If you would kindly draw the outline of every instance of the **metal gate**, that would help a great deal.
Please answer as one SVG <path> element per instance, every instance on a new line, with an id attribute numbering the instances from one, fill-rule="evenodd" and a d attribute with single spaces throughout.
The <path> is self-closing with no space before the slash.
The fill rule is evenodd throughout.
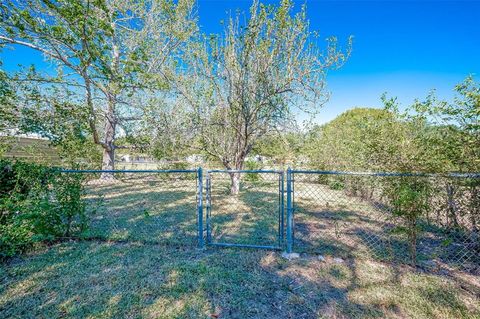
<path id="1" fill-rule="evenodd" d="M 283 172 L 271 170 L 209 170 L 206 175 L 206 241 L 208 245 L 231 247 L 241 247 L 275 249 L 282 249 L 284 234 L 284 176 Z"/>

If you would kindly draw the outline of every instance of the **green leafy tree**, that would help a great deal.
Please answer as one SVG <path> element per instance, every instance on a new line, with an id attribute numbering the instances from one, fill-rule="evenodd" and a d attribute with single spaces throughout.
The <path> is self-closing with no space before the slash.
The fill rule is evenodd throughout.
<path id="1" fill-rule="evenodd" d="M 407 121 L 400 114 L 396 99 L 388 99 L 384 96 L 385 109 L 358 108 L 345 112 L 329 123 L 317 128 L 310 135 L 308 143 L 311 162 L 320 169 L 353 171 L 417 172 L 431 171 L 431 162 L 428 158 L 428 153 L 423 147 L 422 137 L 428 129 L 425 121 L 421 119 L 414 121 Z M 431 189 L 428 182 L 421 178 L 387 178 L 383 179 L 347 178 L 341 177 L 326 181 L 333 187 L 344 189 L 349 195 L 378 200 L 373 194 L 379 194 L 392 210 L 392 218 L 396 220 L 395 234 L 405 234 L 410 248 L 410 257 L 412 264 L 416 262 L 417 238 L 420 231 L 419 219 L 424 216 L 428 208 L 428 200 L 431 193 Z"/>
<path id="2" fill-rule="evenodd" d="M 142 114 L 141 101 L 146 92 L 158 92 L 166 89 L 180 48 L 195 28 L 195 24 L 191 16 L 193 0 L 182 0 L 175 2 L 166 0 L 136 1 L 96 0 L 64 0 L 52 1 L 48 0 L 14 1 L 4 1 L 0 6 L 0 40 L 3 45 L 23 46 L 39 52 L 44 55 L 45 59 L 57 65 L 57 73 L 53 75 L 34 73 L 17 80 L 36 84 L 40 94 L 45 93 L 42 89 L 47 85 L 68 87 L 75 94 L 88 115 L 86 118 L 92 140 L 103 149 L 102 169 L 113 169 L 115 149 L 121 147 L 115 143 L 119 128 L 139 119 Z M 113 176 L 105 173 L 104 178 Z"/>
<path id="3" fill-rule="evenodd" d="M 223 36 L 212 35 L 196 42 L 190 49 L 187 58 L 191 67 L 177 87 L 193 118 L 192 123 L 193 129 L 199 138 L 199 144 L 202 150 L 212 157 L 217 159 L 227 169 L 238 170 L 244 167 L 245 158 L 249 155 L 260 138 L 270 133 L 283 130 L 288 124 L 294 109 L 315 113 L 326 100 L 325 77 L 328 70 L 342 65 L 349 55 L 349 49 L 346 53 L 338 50 L 336 38 L 329 38 L 326 51 L 319 50 L 318 34 L 309 30 L 309 26 L 304 6 L 297 14 L 293 14 L 293 2 L 288 0 L 282 0 L 278 6 L 266 6 L 257 1 L 253 2 L 245 26 L 240 23 L 241 17 L 238 15 L 228 20 Z M 240 173 L 231 173 L 231 194 L 239 193 Z"/>
<path id="4" fill-rule="evenodd" d="M 467 173 L 480 172 L 480 86 L 473 77 L 469 76 L 461 83 L 455 86 L 456 95 L 452 101 L 439 100 L 433 91 L 424 101 L 417 101 L 401 115 L 403 119 L 416 124 L 420 123 L 427 128 L 419 137 L 421 148 L 425 153 L 424 163 L 436 172 L 460 172 Z M 471 230 L 476 234 L 477 242 L 480 235 L 480 179 L 446 179 L 444 191 L 446 195 L 446 227 L 460 229 L 465 228 Z"/>
<path id="5" fill-rule="evenodd" d="M 18 122 L 18 111 L 15 105 L 15 91 L 12 86 L 12 84 L 7 74 L 0 69 L 0 137 L 0 157 L 10 148 L 11 141 L 9 137 L 12 133 L 13 129 L 17 126 Z M 0 65 L 1 68 L 1 62 Z"/>
<path id="6" fill-rule="evenodd" d="M 369 108 L 356 108 L 345 112 L 329 123 L 315 128 L 308 133 L 306 144 L 307 153 L 310 159 L 310 165 L 317 169 L 361 171 L 374 171 L 395 169 L 389 163 L 393 161 L 398 164 L 401 154 L 397 151 L 407 137 L 407 128 L 399 120 L 394 113 L 388 110 Z"/>
<path id="7" fill-rule="evenodd" d="M 268 159 L 273 160 L 273 164 L 282 168 L 286 167 L 288 165 L 301 162 L 304 158 L 303 146 L 304 134 L 297 132 L 284 132 L 279 134 L 277 133 L 270 134 L 263 137 L 258 141 L 253 149 L 252 153 L 267 157 Z"/>
<path id="8" fill-rule="evenodd" d="M 418 123 L 423 122 L 424 126 L 428 126 L 429 131 L 422 135 L 424 146 L 429 152 L 429 157 L 436 161 L 435 170 L 446 172 L 475 172 L 480 171 L 480 85 L 476 83 L 473 77 L 469 76 L 461 83 L 455 86 L 456 94 L 452 102 L 439 100 L 433 91 L 424 101 L 417 101 L 401 115 L 407 121 Z"/>

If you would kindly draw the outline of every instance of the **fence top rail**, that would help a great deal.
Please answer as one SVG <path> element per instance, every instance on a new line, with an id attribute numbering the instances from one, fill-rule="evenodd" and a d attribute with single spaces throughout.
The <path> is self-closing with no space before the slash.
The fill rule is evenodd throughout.
<path id="1" fill-rule="evenodd" d="M 464 173 L 443 173 L 445 174 L 437 173 L 412 173 L 390 172 L 361 172 L 339 171 L 306 170 L 297 170 L 293 169 L 289 171 L 294 174 L 306 174 L 329 175 L 349 175 L 364 176 L 407 177 L 441 177 L 464 178 L 480 178 L 480 172 Z M 59 172 L 64 173 L 197 173 L 199 169 L 190 169 L 184 170 L 178 169 L 156 170 L 85 170 L 63 169 L 59 169 Z M 284 172 L 280 170 L 229 170 L 216 169 L 212 170 L 208 170 L 207 173 L 266 173 L 283 174 Z"/>
<path id="2" fill-rule="evenodd" d="M 178 170 L 174 169 L 168 170 L 80 170 L 60 169 L 62 170 L 58 170 L 62 173 L 196 173 L 197 171 L 196 169 L 186 170 Z"/>
<path id="3" fill-rule="evenodd" d="M 207 173 L 268 173 L 283 174 L 283 171 L 275 170 L 227 170 L 216 169 L 212 170 L 208 170 Z"/>
<path id="4" fill-rule="evenodd" d="M 480 178 L 480 173 L 447 173 L 443 174 L 425 173 L 411 173 L 389 172 L 359 172 L 337 171 L 332 171 L 310 170 L 291 170 L 291 173 L 298 174 L 307 174 L 330 175 L 346 175 L 367 176 L 404 177 L 442 177 L 465 178 Z"/>

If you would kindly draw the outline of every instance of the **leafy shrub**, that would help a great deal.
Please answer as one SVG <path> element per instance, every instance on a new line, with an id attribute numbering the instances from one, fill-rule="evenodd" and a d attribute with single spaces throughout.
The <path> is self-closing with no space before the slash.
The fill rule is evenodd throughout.
<path id="1" fill-rule="evenodd" d="M 401 178 L 389 179 L 385 181 L 385 193 L 393 210 L 393 215 L 399 219 L 400 223 L 394 230 L 395 233 L 407 235 L 409 247 L 411 264 L 415 266 L 417 259 L 417 241 L 420 231 L 421 233 L 420 221 L 425 215 L 429 208 L 429 199 L 431 195 L 431 186 L 426 179 L 403 177 Z"/>
<path id="2" fill-rule="evenodd" d="M 251 160 L 247 160 L 246 162 L 245 160 L 245 169 L 248 170 L 258 170 L 262 169 L 262 164 L 256 161 Z M 260 180 L 260 174 L 256 173 L 246 173 L 245 180 L 254 182 Z"/>
<path id="3" fill-rule="evenodd" d="M 37 164 L 0 160 L 0 257 L 8 257 L 24 250 L 36 242 L 68 237 L 86 230 L 88 220 L 85 211 L 85 204 L 82 199 L 83 189 L 83 175 L 71 174 L 62 174 L 58 170 Z"/>
<path id="4" fill-rule="evenodd" d="M 341 190 L 345 189 L 345 177 L 343 176 L 329 176 L 328 183 L 329 188 L 333 190 Z"/>

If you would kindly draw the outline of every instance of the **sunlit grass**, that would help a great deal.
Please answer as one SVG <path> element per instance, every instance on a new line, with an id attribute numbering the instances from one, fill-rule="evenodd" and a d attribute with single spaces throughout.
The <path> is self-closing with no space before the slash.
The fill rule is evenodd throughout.
<path id="1" fill-rule="evenodd" d="M 0 266 L 0 318 L 476 318 L 480 317 L 480 285 L 478 277 L 464 273 L 452 271 L 449 275 L 419 272 L 410 267 L 380 262 L 367 258 L 346 258 L 342 261 L 333 260 L 338 255 L 325 253 L 325 261 L 320 261 L 315 254 L 304 255 L 298 260 L 288 261 L 282 258 L 279 252 L 236 249 L 197 249 L 195 241 L 196 229 L 194 180 L 179 184 L 176 190 L 157 183 L 130 182 L 111 185 L 90 185 L 89 194 L 93 217 L 92 227 L 85 240 L 65 242 L 37 248 L 34 252 L 13 259 Z M 253 224 L 259 224 L 275 233 L 276 216 L 275 211 L 275 189 L 262 196 L 247 188 L 247 193 L 240 194 L 234 201 L 228 201 L 228 196 L 216 198 L 216 216 L 221 218 L 223 213 L 233 218 L 216 219 L 217 237 L 223 230 L 226 234 L 222 239 L 255 241 L 262 238 Z M 235 231 L 241 233 L 233 237 Z"/>
<path id="2" fill-rule="evenodd" d="M 78 318 L 213 318 L 293 318 L 300 314 L 305 318 L 325 317 L 350 318 L 474 318 L 480 316 L 478 292 L 467 290 L 453 278 L 415 272 L 409 268 L 400 268 L 372 261 L 347 261 L 339 264 L 328 258 L 325 263 L 314 258 L 286 261 L 275 252 L 231 249 L 202 251 L 195 249 L 177 249 L 166 246 L 89 242 L 70 242 L 55 245 L 37 253 L 13 260 L 3 267 L 0 276 L 0 318 L 57 318 L 61 317 Z"/>

